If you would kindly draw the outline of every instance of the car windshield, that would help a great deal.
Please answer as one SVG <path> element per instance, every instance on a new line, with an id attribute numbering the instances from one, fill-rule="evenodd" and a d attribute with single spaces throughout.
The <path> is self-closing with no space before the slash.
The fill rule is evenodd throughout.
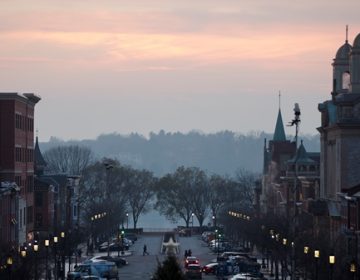
<path id="1" fill-rule="evenodd" d="M 89 266 L 85 266 L 81 265 L 83 266 L 78 266 L 73 270 L 76 272 L 85 272 L 89 270 L 91 268 Z"/>

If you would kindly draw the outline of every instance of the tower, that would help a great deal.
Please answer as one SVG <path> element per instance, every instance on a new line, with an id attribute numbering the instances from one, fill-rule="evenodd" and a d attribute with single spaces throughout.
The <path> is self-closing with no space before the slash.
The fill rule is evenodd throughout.
<path id="1" fill-rule="evenodd" d="M 346 41 L 344 45 L 339 48 L 333 63 L 334 77 L 332 99 L 319 104 L 318 108 L 321 113 L 321 127 L 318 128 L 321 136 L 321 175 L 320 197 L 327 199 L 338 199 L 337 194 L 343 189 L 349 188 L 360 182 L 360 162 L 358 159 L 360 156 L 360 53 L 360 33 L 355 39 L 352 48 Z"/>

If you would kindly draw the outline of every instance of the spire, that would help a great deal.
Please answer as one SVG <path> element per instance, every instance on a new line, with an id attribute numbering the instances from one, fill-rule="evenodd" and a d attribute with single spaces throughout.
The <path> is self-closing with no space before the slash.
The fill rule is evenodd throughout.
<path id="1" fill-rule="evenodd" d="M 344 42 L 348 43 L 348 25 L 346 25 L 346 41 Z"/>
<path id="2" fill-rule="evenodd" d="M 45 168 L 47 164 L 43 157 L 39 147 L 38 140 L 38 136 L 36 136 L 36 139 L 34 153 L 34 165 L 35 173 L 38 175 L 42 175 Z"/>
<path id="3" fill-rule="evenodd" d="M 279 89 L 279 111 L 281 108 L 281 92 Z"/>
<path id="4" fill-rule="evenodd" d="M 283 122 L 280 108 L 279 109 L 276 125 L 274 134 L 273 139 L 273 141 L 286 141 L 286 139 Z"/>
<path id="5" fill-rule="evenodd" d="M 292 163 L 294 162 L 300 164 L 300 163 L 305 164 L 310 164 L 315 162 L 315 161 L 311 159 L 308 155 L 306 150 L 303 144 L 303 140 L 301 140 L 301 143 L 296 152 L 296 155 L 290 160 L 288 162 Z"/>

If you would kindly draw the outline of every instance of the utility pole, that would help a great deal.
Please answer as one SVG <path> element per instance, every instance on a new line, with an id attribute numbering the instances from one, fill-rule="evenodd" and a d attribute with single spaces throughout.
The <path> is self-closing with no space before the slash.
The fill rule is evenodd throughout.
<path id="1" fill-rule="evenodd" d="M 298 139 L 299 125 L 301 121 L 300 119 L 301 111 L 300 113 L 300 108 L 298 103 L 295 103 L 294 108 L 294 119 L 290 122 L 289 126 L 294 126 L 295 124 L 295 150 L 294 171 L 294 187 L 293 191 L 294 195 L 293 198 L 294 216 L 292 228 L 294 241 L 295 241 L 296 227 L 298 212 L 297 206 L 297 202 L 299 198 L 299 189 L 297 185 L 297 179 L 298 173 L 297 175 L 298 168 L 297 164 L 298 158 Z M 295 280 L 295 243 L 292 243 L 291 260 L 291 280 Z"/>
<path id="2" fill-rule="evenodd" d="M 106 197 L 107 203 L 110 203 L 110 190 L 109 173 L 113 166 L 112 164 L 105 162 L 104 164 L 106 171 L 105 169 L 106 175 Z M 110 256 L 110 246 L 111 228 L 110 222 L 111 214 L 111 204 L 110 206 L 107 210 L 106 217 L 105 216 L 107 226 L 108 234 L 108 240 L 107 255 Z"/>

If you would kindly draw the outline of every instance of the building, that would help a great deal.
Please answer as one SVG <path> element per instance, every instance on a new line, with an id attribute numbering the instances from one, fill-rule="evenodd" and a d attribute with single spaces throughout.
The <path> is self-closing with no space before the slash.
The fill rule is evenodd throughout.
<path id="1" fill-rule="evenodd" d="M 331 94 L 331 99 L 319 104 L 318 108 L 321 113 L 321 125 L 318 129 L 321 135 L 321 175 L 320 196 L 326 200 L 333 201 L 337 204 L 337 208 L 341 209 L 342 216 L 344 226 L 346 227 L 348 218 L 347 211 L 340 207 L 348 204 L 340 201 L 346 198 L 348 193 L 353 194 L 352 189 L 360 183 L 360 111 L 360 33 L 354 40 L 353 47 L 349 44 L 347 39 L 337 52 L 333 64 L 333 88 Z"/>
<path id="2" fill-rule="evenodd" d="M 11 234 L 2 235 L 1 242 L 16 245 L 25 242 L 33 230 L 34 226 L 34 197 L 33 193 L 34 179 L 34 167 L 33 163 L 34 151 L 34 116 L 35 106 L 41 98 L 32 93 L 26 93 L 22 94 L 14 93 L 0 93 L 0 182 L 7 182 L 11 184 L 15 183 L 19 189 L 18 195 L 11 196 L 15 201 L 11 202 L 1 199 L 2 207 L 4 207 L 3 203 L 7 203 L 13 207 L 10 216 L 3 212 L 0 213 L 2 232 L 11 232 Z"/>
<path id="3" fill-rule="evenodd" d="M 344 253 L 338 255 L 346 268 L 355 268 L 346 271 L 357 271 L 359 267 L 358 261 L 359 257 L 360 209 L 360 107 L 360 33 L 355 38 L 352 47 L 349 43 L 347 36 L 345 42 L 338 50 L 332 64 L 333 70 L 333 86 L 330 99 L 318 105 L 321 116 L 321 125 L 318 129 L 321 136 L 321 171 L 320 198 L 329 205 L 333 205 L 332 209 L 336 215 L 330 215 L 328 221 L 330 238 L 335 255 L 341 248 L 342 243 L 346 244 Z M 344 243 L 338 240 L 347 240 Z M 321 224 L 316 226 L 320 228 Z"/>
<path id="4" fill-rule="evenodd" d="M 318 108 L 321 113 L 321 125 L 318 129 L 321 135 L 321 197 L 328 199 L 338 200 L 337 195 L 342 189 L 351 187 L 360 182 L 360 162 L 358 159 L 360 156 L 360 149 L 359 145 L 360 135 L 360 35 L 354 41 L 353 47 L 346 41 L 344 45 L 340 47 L 336 54 L 333 64 L 333 82 L 332 99 L 319 104 Z"/>
<path id="5" fill-rule="evenodd" d="M 286 175 L 286 171 L 287 167 L 286 162 L 294 156 L 296 149 L 296 143 L 286 139 L 286 137 L 280 109 L 279 108 L 273 139 L 267 144 L 265 138 L 264 149 L 264 155 L 263 178 L 262 188 L 260 201 L 262 213 L 285 214 L 286 195 L 286 191 L 281 184 L 280 178 Z"/>
<path id="6" fill-rule="evenodd" d="M 79 226 L 78 203 L 78 189 L 80 176 L 64 174 L 53 174 L 45 172 L 46 170 L 46 163 L 39 148 L 38 137 L 36 137 L 35 148 L 35 157 L 34 161 L 35 175 L 34 193 L 35 199 L 34 207 L 35 221 L 35 231 L 38 233 L 39 237 L 46 237 L 50 235 L 56 235 L 61 231 L 70 231 Z"/>

